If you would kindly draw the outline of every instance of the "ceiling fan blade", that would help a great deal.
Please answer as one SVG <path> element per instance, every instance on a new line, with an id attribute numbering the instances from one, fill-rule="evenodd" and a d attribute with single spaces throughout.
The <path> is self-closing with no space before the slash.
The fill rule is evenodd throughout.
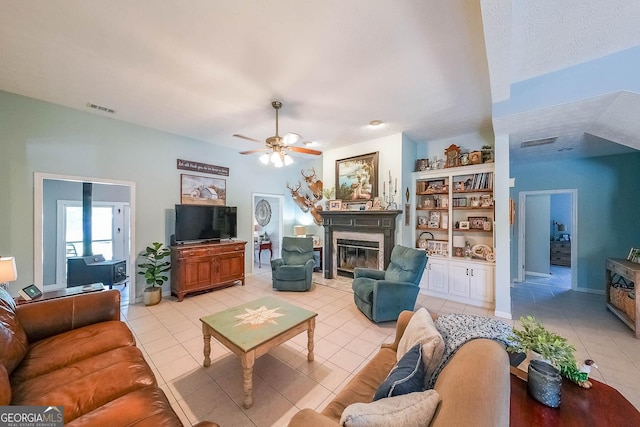
<path id="1" fill-rule="evenodd" d="M 259 143 L 263 143 L 264 142 L 253 138 L 252 138 L 238 134 L 233 134 L 232 136 L 247 140 Z"/>
<path id="2" fill-rule="evenodd" d="M 316 155 L 320 155 L 323 153 L 320 151 L 315 150 L 299 147 L 287 147 L 287 149 L 292 151 L 302 153 Z"/>
<path id="3" fill-rule="evenodd" d="M 247 154 L 251 154 L 260 152 L 264 152 L 270 150 L 267 148 L 261 148 L 263 149 L 258 149 L 246 151 L 245 151 L 239 153 L 245 155 Z"/>
<path id="4" fill-rule="evenodd" d="M 299 134 L 293 133 L 288 133 L 283 137 L 283 141 L 285 145 L 292 145 L 302 140 L 302 138 Z"/>

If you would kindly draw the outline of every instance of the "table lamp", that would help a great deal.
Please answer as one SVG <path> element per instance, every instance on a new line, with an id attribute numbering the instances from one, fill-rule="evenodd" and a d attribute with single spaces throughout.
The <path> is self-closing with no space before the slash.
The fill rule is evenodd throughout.
<path id="1" fill-rule="evenodd" d="M 3 289 L 8 290 L 8 282 L 15 281 L 17 278 L 17 271 L 14 257 L 0 257 L 0 285 Z"/>
<path id="2" fill-rule="evenodd" d="M 294 226 L 294 235 L 297 237 L 305 237 L 306 235 L 306 230 L 305 226 L 299 225 L 298 226 Z"/>
<path id="3" fill-rule="evenodd" d="M 466 243 L 465 238 L 464 236 L 453 236 L 453 238 L 454 256 L 459 257 L 463 257 L 464 255 L 464 251 Z"/>

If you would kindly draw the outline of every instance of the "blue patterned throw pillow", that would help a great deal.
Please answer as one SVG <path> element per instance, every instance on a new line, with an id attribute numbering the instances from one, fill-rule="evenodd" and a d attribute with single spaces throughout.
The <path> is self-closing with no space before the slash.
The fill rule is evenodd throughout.
<path id="1" fill-rule="evenodd" d="M 422 360 L 421 344 L 416 344 L 398 361 L 385 380 L 379 387 L 374 396 L 374 401 L 384 398 L 422 391 L 425 373 L 425 369 Z"/>

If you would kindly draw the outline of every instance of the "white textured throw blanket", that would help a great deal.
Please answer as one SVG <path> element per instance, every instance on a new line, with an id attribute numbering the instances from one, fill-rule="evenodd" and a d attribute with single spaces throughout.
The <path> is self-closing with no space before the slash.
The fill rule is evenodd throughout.
<path id="1" fill-rule="evenodd" d="M 435 326 L 442 336 L 445 344 L 445 348 L 442 360 L 440 364 L 431 375 L 427 389 L 432 389 L 437 379 L 439 374 L 450 359 L 463 344 L 470 340 L 480 338 L 484 338 L 496 340 L 506 345 L 510 345 L 509 337 L 512 332 L 512 327 L 504 322 L 496 319 L 471 315 L 459 314 L 446 314 L 438 317 L 434 322 Z"/>

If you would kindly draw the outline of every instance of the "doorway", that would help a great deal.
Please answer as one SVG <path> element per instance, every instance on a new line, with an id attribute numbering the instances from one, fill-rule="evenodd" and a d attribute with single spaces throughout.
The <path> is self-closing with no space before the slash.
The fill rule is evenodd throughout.
<path id="1" fill-rule="evenodd" d="M 534 283 L 576 290 L 577 286 L 577 243 L 578 239 L 577 218 L 577 190 L 573 189 L 566 190 L 548 190 L 524 192 L 519 192 L 520 216 L 518 235 L 519 239 L 518 252 L 518 282 L 530 281 Z"/>
<path id="2" fill-rule="evenodd" d="M 126 260 L 129 279 L 128 290 L 128 300 L 131 305 L 136 302 L 135 283 L 135 254 L 130 253 L 135 246 L 135 221 L 130 220 L 135 217 L 135 182 L 110 180 L 43 173 L 35 172 L 34 177 L 34 283 L 45 291 L 52 291 L 66 286 L 66 279 L 59 266 L 66 266 L 65 261 L 58 258 L 73 255 L 72 247 L 77 254 L 77 250 L 71 239 L 71 245 L 66 245 L 66 233 L 59 234 L 58 230 L 63 223 L 62 218 L 58 216 L 59 208 L 64 210 L 65 202 L 58 203 L 59 200 L 77 200 L 76 188 L 87 182 L 94 184 L 96 189 L 93 206 L 100 200 L 112 206 L 111 223 L 112 242 L 110 247 L 112 256 Z M 104 241 L 95 243 L 104 246 Z"/>
<path id="3" fill-rule="evenodd" d="M 252 251 L 252 273 L 255 274 L 266 271 L 270 271 L 270 259 L 280 258 L 281 250 L 281 243 L 283 235 L 284 195 L 264 193 L 252 193 L 252 212 L 251 235 L 253 236 Z"/>

